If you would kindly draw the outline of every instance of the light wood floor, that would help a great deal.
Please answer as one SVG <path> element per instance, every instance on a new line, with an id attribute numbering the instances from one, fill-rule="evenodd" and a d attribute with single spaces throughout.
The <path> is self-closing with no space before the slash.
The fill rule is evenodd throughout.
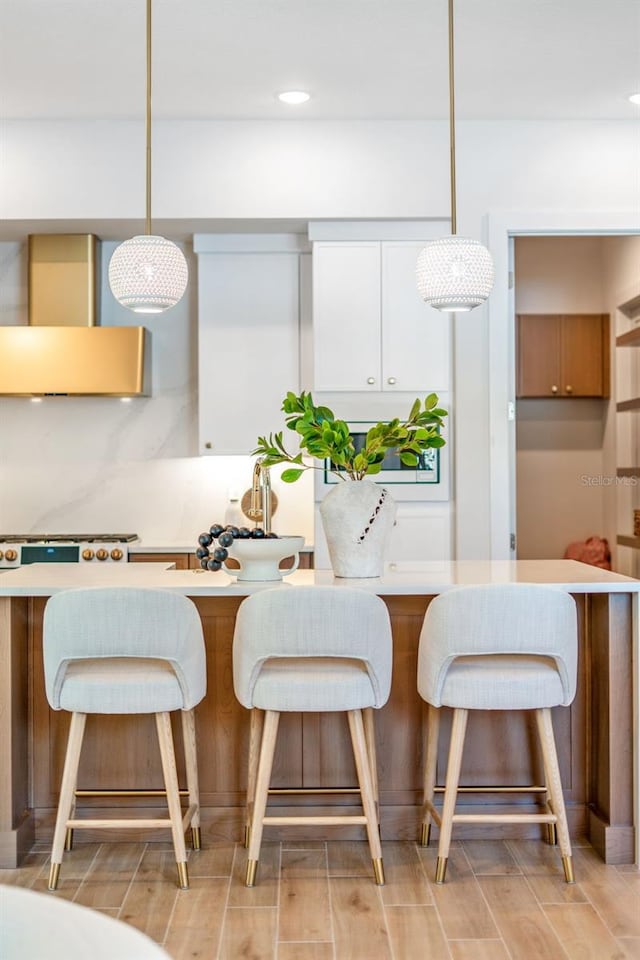
<path id="1" fill-rule="evenodd" d="M 175 885 L 175 866 L 169 844 L 79 843 L 64 858 L 58 895 L 102 911 L 137 927 L 165 947 L 174 960 L 434 960 L 623 960 L 640 957 L 640 872 L 633 866 L 606 866 L 589 846 L 573 848 L 577 885 L 563 883 L 558 850 L 540 841 L 469 841 L 453 843 L 446 884 L 437 888 L 433 882 L 436 850 L 399 842 L 382 843 L 387 883 L 378 889 L 371 878 L 368 848 L 364 842 L 309 842 L 264 843 L 256 888 L 248 889 L 243 886 L 245 851 L 242 846 L 222 842 L 189 854 L 191 890 L 179 891 Z M 22 868 L 0 871 L 0 881 L 46 891 L 48 849 L 36 845 Z"/>

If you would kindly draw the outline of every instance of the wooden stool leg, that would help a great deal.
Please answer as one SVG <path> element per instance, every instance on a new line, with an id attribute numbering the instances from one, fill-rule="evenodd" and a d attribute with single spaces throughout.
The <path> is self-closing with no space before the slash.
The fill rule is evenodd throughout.
<path id="1" fill-rule="evenodd" d="M 375 735 L 374 708 L 366 708 L 362 711 L 364 724 L 364 731 L 371 774 L 378 826 L 380 826 L 379 788 L 377 766 L 377 756 Z"/>
<path id="2" fill-rule="evenodd" d="M 550 708 L 536 709 L 536 718 L 545 767 L 548 779 L 547 787 L 550 793 L 553 807 L 553 812 L 557 818 L 556 825 L 566 883 L 575 883 L 573 869 L 571 848 L 562 787 L 552 723 L 551 712 Z"/>
<path id="3" fill-rule="evenodd" d="M 377 826 L 377 818 L 370 764 L 365 736 L 363 719 L 361 710 L 348 711 L 349 724 L 364 813 L 367 821 L 367 830 L 376 883 L 380 885 L 384 885 L 384 873 L 380 838 Z"/>
<path id="4" fill-rule="evenodd" d="M 67 830 L 67 825 L 74 802 L 78 768 L 87 714 L 72 712 L 66 752 L 59 800 L 52 846 L 48 888 L 54 891 L 57 887 Z"/>
<path id="5" fill-rule="evenodd" d="M 434 797 L 437 767 L 439 730 L 440 720 L 440 709 L 429 703 L 427 722 L 427 743 L 423 792 L 423 812 L 420 842 L 422 846 L 428 846 L 430 840 L 432 809 L 434 805 Z"/>
<path id="6" fill-rule="evenodd" d="M 455 708 L 453 712 L 453 719 L 449 752 L 439 844 L 435 882 L 439 884 L 444 883 L 449 852 L 457 794 L 468 714 L 468 709 Z"/>
<path id="7" fill-rule="evenodd" d="M 155 714 L 157 731 L 168 807 L 171 824 L 172 835 L 179 880 L 179 888 L 188 889 L 189 885 L 186 848 L 182 822 L 182 816 L 177 773 L 170 717 L 169 712 L 160 712 Z"/>
<path id="8" fill-rule="evenodd" d="M 76 767 L 76 779 L 73 787 L 71 805 L 68 817 L 68 819 L 75 819 L 76 805 L 77 777 L 78 771 Z M 70 827 L 66 827 L 65 838 L 64 851 L 71 851 L 73 847 L 74 829 Z"/>
<path id="9" fill-rule="evenodd" d="M 190 822 L 193 850 L 201 850 L 200 807 L 196 741 L 195 714 L 194 710 L 182 711 L 182 726 L 187 784 L 189 799 L 189 808 L 191 812 Z"/>
<path id="10" fill-rule="evenodd" d="M 254 886 L 262 837 L 264 820 L 268 797 L 268 793 L 280 715 L 279 712 L 269 710 L 265 712 L 264 723 L 255 788 L 255 793 L 251 823 L 245 883 L 248 887 Z"/>
<path id="11" fill-rule="evenodd" d="M 543 750 L 542 752 L 544 774 L 544 781 L 546 788 L 546 793 L 545 800 L 548 812 L 555 815 L 553 800 L 549 786 L 550 780 L 550 775 L 547 766 L 547 759 Z M 557 834 L 556 823 L 546 823 L 547 842 L 551 845 L 557 845 Z"/>
<path id="12" fill-rule="evenodd" d="M 254 708 L 250 712 L 250 734 L 248 768 L 246 804 L 245 817 L 245 829 L 244 846 L 249 848 L 250 828 L 254 805 L 256 781 L 264 719 L 264 711 Z"/>

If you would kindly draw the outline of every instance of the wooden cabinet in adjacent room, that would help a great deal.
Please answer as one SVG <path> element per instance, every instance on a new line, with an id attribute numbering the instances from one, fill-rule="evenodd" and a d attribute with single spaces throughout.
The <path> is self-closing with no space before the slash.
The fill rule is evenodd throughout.
<path id="1" fill-rule="evenodd" d="M 609 393 L 609 314 L 519 314 L 517 320 L 517 396 L 521 398 L 566 397 L 607 397 Z"/>

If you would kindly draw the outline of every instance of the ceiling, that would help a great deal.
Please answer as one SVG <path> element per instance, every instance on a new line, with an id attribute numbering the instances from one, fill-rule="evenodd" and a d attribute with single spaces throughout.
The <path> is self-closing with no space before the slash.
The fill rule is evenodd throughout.
<path id="1" fill-rule="evenodd" d="M 153 118 L 208 119 L 411 120 L 447 117 L 447 0 L 153 0 Z M 456 111 L 458 119 L 640 119 L 640 109 L 627 102 L 628 94 L 640 90 L 640 0 L 456 0 Z M 0 119 L 142 118 L 145 100 L 145 0 L 0 0 Z M 303 107 L 291 108 L 276 101 L 276 92 L 291 88 L 310 90 L 313 99 Z"/>

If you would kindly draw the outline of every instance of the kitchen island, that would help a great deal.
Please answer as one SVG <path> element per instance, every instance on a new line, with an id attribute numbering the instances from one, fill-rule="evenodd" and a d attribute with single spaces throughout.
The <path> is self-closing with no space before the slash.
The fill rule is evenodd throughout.
<path id="1" fill-rule="evenodd" d="M 329 570 L 300 570 L 284 579 L 284 586 L 333 584 L 358 587 L 381 595 L 389 609 L 394 637 L 394 672 L 390 702 L 376 714 L 382 838 L 415 838 L 419 821 L 424 740 L 424 706 L 416 690 L 417 647 L 422 621 L 430 599 L 456 585 L 504 582 L 550 583 L 570 592 L 577 601 L 579 621 L 579 670 L 577 694 L 571 707 L 554 709 L 553 716 L 570 827 L 573 838 L 586 837 L 608 863 L 635 863 L 634 750 L 636 723 L 634 699 L 640 581 L 571 561 L 387 563 L 382 579 L 336 581 Z M 0 867 L 15 867 L 36 839 L 51 838 L 68 726 L 68 714 L 49 709 L 45 696 L 42 657 L 42 616 L 49 595 L 78 586 L 135 586 L 168 589 L 193 598 L 202 619 L 207 652 L 208 692 L 197 713 L 203 841 L 242 836 L 249 713 L 234 700 L 230 656 L 235 616 L 244 596 L 278 584 L 237 582 L 225 573 L 170 569 L 166 562 L 120 565 L 35 564 L 2 574 L 0 585 Z M 100 807 L 106 816 L 145 805 L 146 815 L 158 807 L 157 793 L 162 783 L 152 717 L 90 717 L 80 768 L 78 814 Z M 290 808 L 297 804 L 348 807 L 357 801 L 346 719 L 343 715 L 291 714 L 283 717 L 272 782 L 276 792 L 269 802 Z M 463 761 L 464 787 L 540 784 L 541 764 L 530 716 L 484 712 L 472 716 Z M 533 811 L 541 795 L 528 791 L 505 793 L 493 788 L 490 792 L 464 794 L 463 806 L 491 811 L 516 802 L 520 811 Z M 539 827 L 518 824 L 493 827 L 465 824 L 457 828 L 459 836 L 540 836 Z M 446 765 L 448 718 L 444 716 L 437 781 L 442 784 Z M 126 831 L 121 839 L 154 839 L 148 832 Z M 282 828 L 269 836 L 295 835 L 295 828 Z M 357 828 L 344 828 L 343 836 L 361 838 Z M 126 797 L 112 795 L 123 788 L 130 792 Z M 180 736 L 176 737 L 181 772 Z"/>

